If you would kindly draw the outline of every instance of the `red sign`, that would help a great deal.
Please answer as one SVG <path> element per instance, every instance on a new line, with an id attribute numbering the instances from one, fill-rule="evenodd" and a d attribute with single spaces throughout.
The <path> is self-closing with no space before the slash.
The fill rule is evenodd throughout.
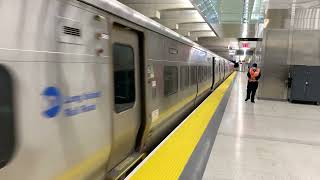
<path id="1" fill-rule="evenodd" d="M 248 42 L 244 42 L 243 44 L 242 42 L 242 48 L 249 48 L 249 43 Z"/>

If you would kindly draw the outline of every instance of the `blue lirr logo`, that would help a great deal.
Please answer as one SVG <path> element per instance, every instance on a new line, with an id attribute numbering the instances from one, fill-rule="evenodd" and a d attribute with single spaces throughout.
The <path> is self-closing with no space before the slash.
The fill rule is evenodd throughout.
<path id="1" fill-rule="evenodd" d="M 43 115 L 49 118 L 53 118 L 57 116 L 61 110 L 63 102 L 63 97 L 58 88 L 54 87 L 48 87 L 43 91 L 43 95 L 45 99 L 49 102 L 49 106 L 43 113 Z"/>
<path id="2" fill-rule="evenodd" d="M 96 103 L 94 99 L 98 99 L 101 95 L 101 92 L 99 91 L 88 92 L 70 96 L 64 96 L 57 87 L 50 86 L 45 88 L 42 94 L 44 98 L 48 103 L 48 107 L 41 113 L 47 118 L 53 118 L 57 116 L 61 111 L 65 117 L 70 117 L 93 111 L 97 110 L 97 105 L 94 103 Z"/>

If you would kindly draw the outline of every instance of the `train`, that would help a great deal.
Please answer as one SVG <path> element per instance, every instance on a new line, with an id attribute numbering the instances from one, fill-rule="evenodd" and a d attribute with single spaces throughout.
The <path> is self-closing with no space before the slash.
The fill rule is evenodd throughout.
<path id="1" fill-rule="evenodd" d="M 158 144 L 220 84 L 234 71 L 233 63 L 163 26 L 115 0 L 36 0 L 30 1 L 13 0 L 2 2 L 0 8 L 0 17 L 2 24 L 0 32 L 0 180 L 87 179 L 115 179 L 120 178 Z"/>

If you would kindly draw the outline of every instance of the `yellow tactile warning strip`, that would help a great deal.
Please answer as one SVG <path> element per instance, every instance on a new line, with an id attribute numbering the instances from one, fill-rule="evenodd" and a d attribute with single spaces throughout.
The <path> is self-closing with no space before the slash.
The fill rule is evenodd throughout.
<path id="1" fill-rule="evenodd" d="M 210 121 L 221 101 L 224 95 L 228 89 L 232 82 L 236 74 L 234 73 L 224 82 L 201 104 L 165 141 L 145 160 L 141 166 L 128 177 L 128 179 L 133 180 L 170 180 L 174 180 L 179 178 L 192 153 L 208 125 Z"/>

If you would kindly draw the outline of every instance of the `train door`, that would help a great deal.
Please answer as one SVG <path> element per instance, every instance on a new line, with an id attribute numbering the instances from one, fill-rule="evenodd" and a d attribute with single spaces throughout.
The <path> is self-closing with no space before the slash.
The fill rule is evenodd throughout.
<path id="1" fill-rule="evenodd" d="M 215 57 L 212 57 L 212 84 L 211 89 L 213 89 L 215 82 Z"/>
<path id="2" fill-rule="evenodd" d="M 115 25 L 112 30 L 112 47 L 113 63 L 114 85 L 114 103 L 113 107 L 114 111 L 113 116 L 113 139 L 111 155 L 109 166 L 114 166 L 132 153 L 135 149 L 138 132 L 141 124 L 141 93 L 140 70 L 139 40 L 137 31 L 135 31 L 125 27 Z"/>
<path id="3" fill-rule="evenodd" d="M 226 63 L 223 59 L 223 79 L 227 78 L 226 77 Z"/>
<path id="4" fill-rule="evenodd" d="M 219 83 L 222 79 L 222 72 L 221 65 L 221 61 L 220 59 L 218 65 L 219 63 Z"/>

